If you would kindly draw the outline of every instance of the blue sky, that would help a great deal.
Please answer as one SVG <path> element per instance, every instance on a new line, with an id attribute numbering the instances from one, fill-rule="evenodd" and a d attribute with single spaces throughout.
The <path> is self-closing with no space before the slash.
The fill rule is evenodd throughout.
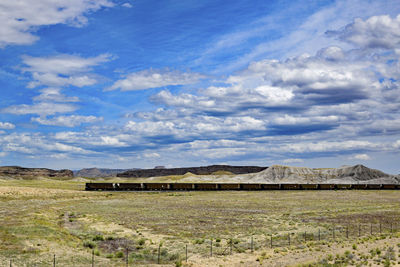
<path id="1" fill-rule="evenodd" d="M 359 163 L 391 173 L 399 173 L 400 125 L 400 6 L 397 1 L 197 1 L 39 0 L 33 4 L 27 0 L 4 0 L 0 4 L 0 165 L 77 169 L 85 167 L 132 168 L 150 168 L 157 165 L 172 167 L 220 164 L 269 166 L 275 164 L 315 167 L 335 167 Z"/>

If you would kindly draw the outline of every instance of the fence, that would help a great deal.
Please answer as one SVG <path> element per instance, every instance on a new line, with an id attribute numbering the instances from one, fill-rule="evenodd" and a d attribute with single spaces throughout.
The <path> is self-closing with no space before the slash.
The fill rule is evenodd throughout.
<path id="1" fill-rule="evenodd" d="M 199 255 L 203 257 L 228 256 L 237 253 L 252 253 L 260 249 L 274 249 L 288 247 L 303 248 L 310 242 L 322 243 L 327 241 L 334 242 L 341 240 L 348 240 L 369 237 L 378 235 L 383 236 L 398 233 L 400 224 L 393 222 L 387 222 L 339 225 L 333 224 L 328 227 L 324 224 L 319 227 L 314 227 L 315 231 L 292 231 L 284 233 L 267 235 L 256 235 L 238 238 L 228 238 L 222 239 L 218 238 L 198 239 L 180 246 L 175 246 L 160 244 L 150 244 L 147 248 L 131 247 L 120 248 L 118 258 L 114 260 L 120 264 L 124 262 L 126 266 L 132 266 L 139 263 L 154 263 L 162 264 L 188 262 L 193 255 Z M 57 255 L 53 254 L 47 259 L 42 259 L 41 263 L 35 262 L 22 262 L 16 258 L 8 260 L 3 266 L 11 267 L 28 266 L 54 266 L 72 266 L 60 263 Z M 86 266 L 105 266 L 97 263 L 102 262 L 104 265 L 104 256 L 96 255 L 95 250 L 91 250 L 91 258 L 86 260 Z M 64 258 L 62 262 L 67 262 Z"/>

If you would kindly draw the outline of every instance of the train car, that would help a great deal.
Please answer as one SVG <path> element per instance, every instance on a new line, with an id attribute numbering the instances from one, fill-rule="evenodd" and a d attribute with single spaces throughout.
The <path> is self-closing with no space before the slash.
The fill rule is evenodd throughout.
<path id="1" fill-rule="evenodd" d="M 194 189 L 197 190 L 206 190 L 204 191 L 213 190 L 217 190 L 218 188 L 217 189 L 217 184 L 213 183 L 198 183 L 194 184 Z"/>
<path id="2" fill-rule="evenodd" d="M 236 183 L 219 183 L 221 184 L 217 184 L 217 188 L 220 190 L 239 190 L 240 188 L 240 184 Z"/>
<path id="3" fill-rule="evenodd" d="M 143 187 L 141 183 L 119 183 L 118 186 L 118 190 L 125 191 L 138 191 L 142 190 Z"/>
<path id="4" fill-rule="evenodd" d="M 281 189 L 284 190 L 299 190 L 301 189 L 300 184 L 291 184 L 287 183 L 289 184 L 281 184 Z"/>
<path id="5" fill-rule="evenodd" d="M 262 188 L 261 189 L 261 184 L 252 184 L 248 183 L 250 184 L 240 184 L 240 190 L 261 190 Z"/>
<path id="6" fill-rule="evenodd" d="M 389 190 L 393 190 L 396 189 L 396 185 L 394 184 L 382 184 L 381 189 Z"/>
<path id="7" fill-rule="evenodd" d="M 396 189 L 400 189 L 400 184 L 396 184 Z"/>
<path id="8" fill-rule="evenodd" d="M 347 190 L 352 189 L 352 184 L 336 184 L 335 188 L 341 190 Z"/>
<path id="9" fill-rule="evenodd" d="M 85 190 L 90 191 L 102 191 L 100 190 L 111 191 L 116 190 L 115 185 L 116 184 L 110 183 L 86 183 Z"/>
<path id="10" fill-rule="evenodd" d="M 352 187 L 352 189 L 359 190 L 363 190 L 367 189 L 367 185 L 365 184 L 353 184 Z"/>
<path id="11" fill-rule="evenodd" d="M 383 185 L 379 184 L 367 184 L 367 189 L 372 190 L 377 190 L 381 189 L 381 186 Z"/>
<path id="12" fill-rule="evenodd" d="M 194 184 L 192 183 L 171 183 L 169 184 L 170 190 L 180 190 L 185 191 L 194 190 Z"/>
<path id="13" fill-rule="evenodd" d="M 303 190 L 317 190 L 318 188 L 318 184 L 300 184 L 300 188 Z"/>
<path id="14" fill-rule="evenodd" d="M 151 190 L 160 191 L 169 190 L 169 184 L 167 183 L 143 183 L 143 189 L 146 190 Z"/>
<path id="15" fill-rule="evenodd" d="M 318 184 L 318 189 L 321 190 L 334 190 L 335 188 L 335 184 Z"/>
<path id="16" fill-rule="evenodd" d="M 261 189 L 264 190 L 280 190 L 281 186 L 280 188 L 280 184 L 261 184 Z"/>

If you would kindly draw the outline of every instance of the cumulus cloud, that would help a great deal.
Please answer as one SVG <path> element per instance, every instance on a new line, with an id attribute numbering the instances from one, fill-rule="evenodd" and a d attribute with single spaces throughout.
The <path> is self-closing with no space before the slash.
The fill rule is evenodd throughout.
<path id="1" fill-rule="evenodd" d="M 133 7 L 132 4 L 131 4 L 128 2 L 124 3 L 123 2 L 122 6 L 128 8 L 132 8 Z"/>
<path id="2" fill-rule="evenodd" d="M 137 72 L 126 75 L 126 77 L 117 81 L 110 87 L 105 90 L 109 90 L 107 91 L 120 89 L 122 91 L 142 90 L 151 88 L 155 88 L 174 85 L 183 85 L 192 84 L 197 82 L 204 77 L 203 75 L 196 73 L 181 72 L 177 71 L 161 70 L 145 70 L 143 71 Z"/>
<path id="3" fill-rule="evenodd" d="M 351 43 L 362 48 L 377 48 L 390 49 L 397 48 L 400 44 L 400 15 L 394 18 L 387 15 L 382 15 L 380 16 L 373 16 L 365 20 L 359 18 L 355 19 L 353 23 L 349 24 L 341 31 L 328 31 L 328 34 L 338 36 L 343 41 Z"/>
<path id="4" fill-rule="evenodd" d="M 293 158 L 289 159 L 286 159 L 282 161 L 286 164 L 295 163 L 300 163 L 304 162 L 304 160 L 299 158 Z"/>
<path id="5" fill-rule="evenodd" d="M 32 75 L 32 80 L 28 85 L 29 88 L 34 88 L 41 85 L 52 87 L 60 87 L 72 85 L 78 87 L 83 87 L 97 83 L 97 78 L 89 72 L 93 69 L 92 68 L 110 60 L 112 57 L 108 54 L 103 54 L 96 57 L 86 58 L 74 55 L 61 54 L 60 55 L 45 57 L 39 57 L 23 56 L 22 58 L 25 65 L 22 69 L 25 72 L 30 72 Z"/>
<path id="6" fill-rule="evenodd" d="M 367 160 L 371 160 L 371 157 L 369 155 L 365 154 L 357 154 L 355 155 L 354 155 L 350 157 L 349 158 L 349 159 L 356 160 L 362 160 L 366 161 Z"/>
<path id="7" fill-rule="evenodd" d="M 6 152 L 16 152 L 26 154 L 35 154 L 40 155 L 48 153 L 60 153 L 85 154 L 90 154 L 94 153 L 77 146 L 66 144 L 50 139 L 44 135 L 37 133 L 14 133 L 9 135 L 5 136 L 0 139 L 0 147 L 2 147 L 2 150 Z"/>
<path id="8" fill-rule="evenodd" d="M 37 122 L 37 123 L 45 125 L 59 126 L 66 127 L 74 127 L 87 123 L 94 123 L 103 121 L 103 117 L 89 116 L 72 115 L 68 116 L 61 116 L 50 118 L 44 118 L 40 117 L 32 118 L 31 121 Z"/>
<path id="9" fill-rule="evenodd" d="M 31 44 L 39 38 L 34 33 L 39 27 L 44 26 L 60 24 L 66 24 L 77 27 L 81 26 L 87 23 L 87 19 L 84 14 L 96 11 L 104 7 L 109 7 L 113 6 L 112 1 L 104 0 L 71 0 L 67 1 L 57 0 L 37 0 L 33 3 L 28 0 L 20 0 L 16 1 L 10 0 L 3 0 L 0 5 L 0 48 L 9 45 L 22 45 Z"/>
<path id="10" fill-rule="evenodd" d="M 45 88 L 41 90 L 41 94 L 33 98 L 34 101 L 41 102 L 47 102 L 45 101 L 52 102 L 79 102 L 79 98 L 75 96 L 69 97 L 61 93 L 61 89 L 59 88 Z"/>
<path id="11" fill-rule="evenodd" d="M 11 130 L 9 129 L 14 129 L 15 127 L 15 125 L 11 123 L 7 122 L 0 122 L 0 129 Z"/>
<path id="12" fill-rule="evenodd" d="M 75 111 L 79 108 L 75 105 L 71 104 L 58 103 L 46 102 L 38 102 L 40 103 L 35 103 L 31 105 L 23 104 L 19 105 L 15 105 L 4 108 L 0 110 L 1 113 L 6 113 L 18 115 L 35 114 L 43 116 L 49 115 L 53 115 L 57 113 L 67 113 Z"/>

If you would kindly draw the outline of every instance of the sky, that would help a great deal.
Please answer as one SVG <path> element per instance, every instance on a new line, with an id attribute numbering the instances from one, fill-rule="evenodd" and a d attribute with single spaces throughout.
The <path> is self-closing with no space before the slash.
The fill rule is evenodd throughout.
<path id="1" fill-rule="evenodd" d="M 375 1 L 361 0 L 332 1 L 212 0 L 191 1 L 151 0 L 34 0 L 1 0 L 0 8 L 0 165 L 78 169 L 88 167 L 121 168 L 151 168 L 155 166 L 182 167 L 218 164 L 270 166 L 276 164 L 318 168 L 360 164 L 394 174 L 400 173 L 400 5 L 398 0 Z"/>

